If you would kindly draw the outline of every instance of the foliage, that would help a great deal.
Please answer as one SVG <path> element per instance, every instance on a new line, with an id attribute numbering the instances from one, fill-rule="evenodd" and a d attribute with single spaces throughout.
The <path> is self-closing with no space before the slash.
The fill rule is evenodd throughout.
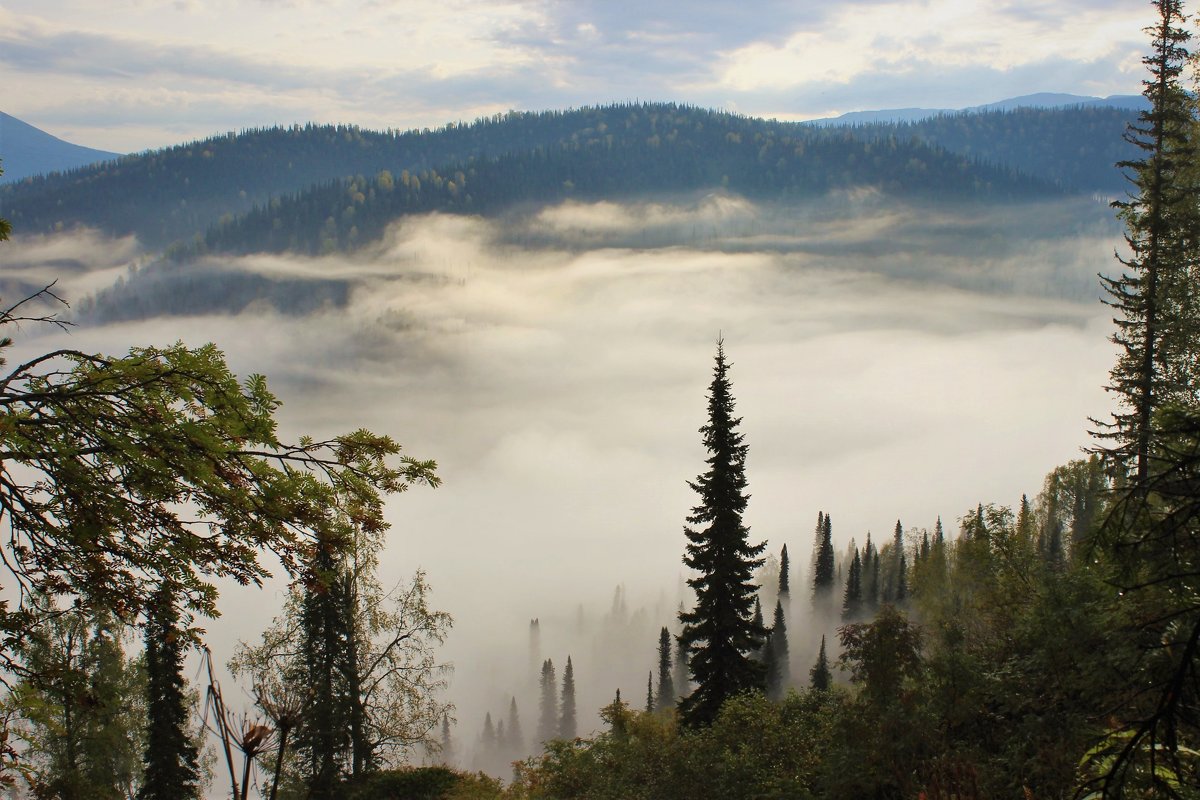
<path id="1" fill-rule="evenodd" d="M 229 665 L 234 674 L 247 677 L 261 690 L 267 688 L 282 696 L 304 691 L 306 699 L 297 734 L 297 749 L 284 760 L 284 772 L 296 783 L 318 781 L 326 792 L 335 792 L 338 781 L 396 764 L 418 746 L 437 747 L 433 737 L 452 709 L 438 698 L 450 666 L 438 663 L 434 648 L 443 641 L 452 621 L 446 613 L 430 609 L 425 574 L 418 571 L 410 583 L 386 593 L 374 577 L 381 536 L 358 531 L 349 534 L 353 544 L 342 561 L 325 561 L 315 575 L 323 582 L 293 586 L 282 616 L 277 617 L 257 645 L 242 645 Z"/>
<path id="2" fill-rule="evenodd" d="M 620 725 L 589 740 L 551 742 L 544 755 L 521 764 L 511 794 L 531 800 L 649 798 L 802 798 L 816 796 L 831 708 L 841 700 L 839 695 L 790 694 L 780 703 L 770 703 L 761 694 L 749 693 L 730 698 L 709 727 L 679 729 L 675 716 L 620 710 Z"/>
<path id="3" fill-rule="evenodd" d="M 270 574 L 259 555 L 270 550 L 292 574 L 304 570 L 313 548 L 312 531 L 330 527 L 337 513 L 349 514 L 364 530 L 383 526 L 381 492 L 399 492 L 416 482 L 436 484 L 432 463 L 404 457 L 397 468 L 384 462 L 400 450 L 393 440 L 361 430 L 318 443 L 305 437 L 293 445 L 277 438 L 273 416 L 279 404 L 260 375 L 239 384 L 214 345 L 191 348 L 178 344 L 165 348 L 136 348 L 121 358 L 61 350 L 34 356 L 0 378 L 0 509 L 9 532 L 4 564 L 11 576 L 10 593 L 21 601 L 0 608 L 1 656 L 9 668 L 19 670 L 10 655 L 29 628 L 40 597 L 78 597 L 89 607 L 111 608 L 119 619 L 130 620 L 145 608 L 153 588 L 168 583 L 177 587 L 182 610 L 207 616 L 216 614 L 214 577 L 258 584 Z M 0 315 L 0 324 L 13 324 L 23 318 L 18 304 Z"/>
<path id="4" fill-rule="evenodd" d="M 25 750 L 23 769 L 27 782 L 37 797 L 131 799 L 142 784 L 142 749 L 146 739 L 146 661 L 127 658 L 122 649 L 124 630 L 109 614 L 94 615 L 77 606 L 67 609 L 52 609 L 37 625 L 26 640 L 19 656 L 29 677 L 15 685 L 4 704 L 5 716 L 17 716 L 6 727 Z"/>

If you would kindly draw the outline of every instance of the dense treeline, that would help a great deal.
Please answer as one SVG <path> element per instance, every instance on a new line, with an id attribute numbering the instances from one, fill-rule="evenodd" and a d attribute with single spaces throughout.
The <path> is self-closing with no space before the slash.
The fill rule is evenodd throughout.
<path id="1" fill-rule="evenodd" d="M 48 232 L 63 226 L 88 225 L 116 235 L 134 233 L 156 247 L 200 234 L 224 215 L 242 213 L 273 197 L 358 174 L 374 175 L 383 169 L 421 171 L 454 162 L 523 150 L 570 137 L 575 131 L 589 126 L 589 110 L 573 112 L 509 113 L 466 124 L 456 123 L 435 130 L 378 132 L 345 125 L 296 125 L 231 133 L 74 170 L 24 180 L 0 189 L 0 200 L 9 219 L 24 232 Z"/>
<path id="2" fill-rule="evenodd" d="M 417 173 L 385 171 L 371 178 L 360 176 L 275 200 L 207 233 L 202 251 L 228 253 L 287 251 L 314 254 L 351 249 L 378 238 L 388 223 L 403 215 L 438 211 L 490 214 L 524 204 L 551 204 L 570 198 L 589 200 L 662 196 L 711 188 L 725 188 L 748 197 L 783 201 L 817 197 L 834 189 L 870 185 L 897 196 L 1009 199 L 1045 195 L 1049 188 L 1041 182 L 1010 170 L 973 165 L 958 156 L 911 141 L 859 139 L 847 131 L 802 130 L 799 136 L 782 136 L 754 131 L 753 120 L 728 116 L 699 121 L 690 113 L 660 113 L 631 109 L 619 126 L 600 125 L 556 146 Z"/>
<path id="3" fill-rule="evenodd" d="M 824 128 L 756 119 L 672 104 L 638 104 L 533 113 L 515 112 L 429 131 L 377 132 L 349 126 L 293 126 L 232 133 L 63 173 L 31 178 L 0 188 L 0 204 L 21 232 L 34 233 L 86 225 L 117 235 L 133 233 L 156 248 L 203 234 L 212 225 L 309 188 L 384 172 L 450 176 L 477 161 L 492 162 L 504 156 L 516 156 L 523 171 L 547 169 L 543 178 L 525 174 L 526 188 L 556 186 L 573 177 L 556 173 L 557 169 L 608 174 L 606 182 L 589 185 L 592 192 L 668 191 L 703 180 L 717 181 L 758 160 L 763 142 L 791 140 L 808 144 L 852 138 L 899 142 L 901 161 L 874 177 L 878 145 L 820 152 L 823 157 L 855 160 L 824 167 L 833 183 L 852 178 L 872 184 L 888 183 L 913 157 L 931 167 L 944 156 L 930 157 L 913 139 L 1010 171 L 1017 170 L 1072 189 L 1112 191 L 1115 179 L 1110 166 L 1121 154 L 1118 132 L 1131 113 L 1120 109 L 1021 109 L 1011 112 L 952 116 L 911 124 L 884 124 L 853 128 Z M 771 151 L 747 183 L 759 191 L 774 191 L 802 185 L 811 192 L 821 181 L 785 163 L 796 155 Z M 479 180 L 471 186 L 475 199 L 521 196 L 508 182 L 482 193 Z M 549 156 L 582 149 L 595 161 L 565 166 Z M 644 168 L 647 155 L 666 162 L 652 179 L 622 172 Z M 617 160 L 605 159 L 612 147 L 625 153 Z M 430 198 L 427 207 L 445 207 L 447 200 Z M 666 164 L 685 172 L 675 179 L 666 170 Z M 509 182 L 515 177 L 500 166 L 500 178 Z M 742 147 L 729 149 L 727 136 L 733 136 Z"/>
<path id="4" fill-rule="evenodd" d="M 1013 167 L 1067 189 L 1121 196 L 1129 187 L 1127 180 L 1112 165 L 1136 156 L 1136 148 L 1121 137 L 1135 114 L 1129 109 L 1094 106 L 1068 108 L 1022 108 L 1012 111 L 967 112 L 941 115 L 913 122 L 867 124 L 851 128 L 859 135 L 872 138 L 912 138 L 983 163 Z"/>

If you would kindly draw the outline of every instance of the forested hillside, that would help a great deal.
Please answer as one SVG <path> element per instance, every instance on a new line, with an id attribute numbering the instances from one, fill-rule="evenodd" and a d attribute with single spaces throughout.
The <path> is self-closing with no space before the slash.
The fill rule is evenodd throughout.
<path id="1" fill-rule="evenodd" d="M 818 197 L 832 190 L 870 186 L 896 197 L 967 198 L 1002 200 L 1042 196 L 1055 191 L 1043 182 L 1012 170 L 971 164 L 965 159 L 914 141 L 861 139 L 846 132 L 798 129 L 793 136 L 758 130 L 756 121 L 744 118 L 630 109 L 622 124 L 611 126 L 603 122 L 551 147 L 412 173 L 382 172 L 370 178 L 358 177 L 281 198 L 210 230 L 204 240 L 204 251 L 226 253 L 291 251 L 311 254 L 349 249 L 378 238 L 387 224 L 402 215 L 437 211 L 490 214 L 520 205 L 548 205 L 570 198 L 586 200 L 663 197 L 705 189 L 726 189 L 749 198 L 785 201 Z"/>
<path id="2" fill-rule="evenodd" d="M 1094 106 L 1066 108 L 1023 108 L 1013 111 L 986 111 L 941 115 L 914 122 L 880 123 L 852 127 L 857 134 L 873 138 L 913 138 L 983 163 L 1008 166 L 1045 179 L 1067 189 L 1112 194 L 1124 193 L 1129 184 L 1113 164 L 1136 157 L 1136 148 L 1121 137 L 1135 113 L 1127 109 Z"/>
<path id="3" fill-rule="evenodd" d="M 484 208 L 532 197 L 531 192 L 550 190 L 563 196 L 562 180 L 583 181 L 580 192 L 625 194 L 690 188 L 750 169 L 743 183 L 756 192 L 812 191 L 853 180 L 874 184 L 895 183 L 913 158 L 928 167 L 973 170 L 913 142 L 914 138 L 1002 169 L 980 173 L 976 182 L 989 185 L 990 194 L 1024 191 L 1001 186 L 1015 170 L 1069 189 L 1111 192 L 1119 181 L 1110 166 L 1126 150 L 1118 135 L 1131 112 L 1114 109 L 1023 109 L 1006 113 L 964 114 L 908 125 L 877 125 L 833 130 L 745 117 L 671 104 L 638 104 L 535 113 L 516 112 L 430 131 L 376 132 L 349 126 L 300 126 L 233 133 L 60 174 L 31 178 L 0 189 L 0 206 L 21 232 L 36 233 L 88 225 L 116 235 L 133 234 L 155 248 L 204 234 L 211 225 L 321 184 L 318 196 L 299 205 L 325 205 L 332 183 L 360 177 L 369 181 L 382 172 L 449 175 L 475 168 L 470 195 Z M 433 193 L 411 208 L 426 210 L 458 203 L 460 199 Z M 885 141 L 892 154 L 884 160 L 877 145 L 851 145 L 846 137 Z M 931 187 L 940 177 L 926 168 L 923 181 Z M 797 143 L 818 149 L 806 156 L 794 151 Z M 903 182 L 910 189 L 920 185 L 911 173 Z M 954 179 L 946 191 L 961 191 L 963 182 Z M 500 186 L 483 186 L 494 175 Z"/>

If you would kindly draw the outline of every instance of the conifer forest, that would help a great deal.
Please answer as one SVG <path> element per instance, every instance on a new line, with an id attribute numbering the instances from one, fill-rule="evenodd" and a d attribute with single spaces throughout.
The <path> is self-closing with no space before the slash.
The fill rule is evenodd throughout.
<path id="1" fill-rule="evenodd" d="M 950 112 L 919 119 L 818 126 L 641 99 L 558 111 L 502 113 L 435 129 L 373 131 L 346 124 L 254 128 L 0 184 L 0 587 L 0 796 L 44 800 L 993 800 L 1200 800 L 1200 94 L 1191 20 L 1180 0 L 1153 0 L 1137 107 L 1083 106 Z"/>

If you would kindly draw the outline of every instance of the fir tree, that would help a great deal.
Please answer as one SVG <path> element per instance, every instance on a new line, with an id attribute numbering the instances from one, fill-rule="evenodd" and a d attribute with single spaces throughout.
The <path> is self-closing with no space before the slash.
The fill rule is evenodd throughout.
<path id="1" fill-rule="evenodd" d="M 506 730 L 509 746 L 509 751 L 515 756 L 519 756 L 524 752 L 525 746 L 524 737 L 519 717 L 518 708 L 515 696 L 513 696 L 510 702 Z"/>
<path id="2" fill-rule="evenodd" d="M 674 668 L 673 683 L 677 697 L 681 698 L 690 693 L 690 669 L 688 663 L 688 648 L 686 643 L 681 637 L 677 637 Z"/>
<path id="3" fill-rule="evenodd" d="M 790 568 L 790 564 L 787 546 L 785 543 L 782 547 L 780 557 L 780 569 L 778 589 L 778 597 L 784 600 L 785 604 L 790 599 L 790 580 L 789 576 Z"/>
<path id="4" fill-rule="evenodd" d="M 880 575 L 879 568 L 879 558 L 877 550 L 871 540 L 870 532 L 868 532 L 867 539 L 863 552 L 861 572 L 862 594 L 863 604 L 866 609 L 873 611 L 879 607 L 879 579 Z"/>
<path id="5" fill-rule="evenodd" d="M 314 575 L 304 594 L 300 616 L 303 656 L 303 679 L 309 688 L 311 699 L 297 734 L 297 750 L 306 761 L 309 795 L 316 800 L 332 800 L 338 796 L 343 757 L 349 743 L 349 727 L 350 713 L 345 682 L 347 631 L 352 625 L 345 617 L 346 603 L 342 593 L 345 587 L 338 574 L 340 568 L 332 541 L 324 537 L 318 544 L 312 567 Z"/>
<path id="6" fill-rule="evenodd" d="M 647 714 L 653 713 L 655 702 L 653 687 L 653 670 L 648 671 L 647 680 L 645 704 L 645 708 L 644 709 Z"/>
<path id="7" fill-rule="evenodd" d="M 819 608 L 828 608 L 835 583 L 836 569 L 834 551 L 832 541 L 831 516 L 824 513 L 821 518 L 821 525 L 814 567 L 813 592 L 814 602 Z"/>
<path id="8" fill-rule="evenodd" d="M 726 699 L 739 692 L 763 687 L 764 671 L 748 656 L 761 646 L 766 630 L 753 624 L 752 611 L 757 588 L 752 582 L 754 570 L 763 564 L 764 544 L 751 545 L 742 517 L 747 504 L 745 465 L 747 449 L 738 427 L 722 342 L 718 340 L 713 379 L 709 389 L 708 421 L 700 430 L 708 454 L 708 470 L 688 485 L 700 495 L 700 502 L 692 509 L 685 532 L 688 541 L 684 563 L 698 574 L 687 581 L 696 593 L 695 610 L 681 614 L 682 640 L 688 644 L 689 666 L 697 688 L 680 703 L 687 725 L 709 725 Z"/>
<path id="9" fill-rule="evenodd" d="M 773 622 L 767 647 L 770 653 L 767 678 L 767 694 L 772 700 L 782 699 L 790 681 L 790 672 L 789 665 L 790 655 L 783 604 L 778 600 L 774 612 Z"/>
<path id="10" fill-rule="evenodd" d="M 490 759 L 496 748 L 497 744 L 496 732 L 490 712 L 486 712 L 485 719 L 480 741 L 481 745 L 481 750 L 486 758 Z"/>
<path id="11" fill-rule="evenodd" d="M 1109 390 L 1119 395 L 1122 407 L 1111 423 L 1100 423 L 1100 436 L 1115 443 L 1102 451 L 1111 459 L 1133 470 L 1134 485 L 1144 490 L 1151 475 L 1151 461 L 1156 443 L 1156 411 L 1172 399 L 1195 404 L 1197 338 L 1200 332 L 1194 295 L 1194 248 L 1198 224 L 1193 185 L 1187 174 L 1195 155 L 1191 101 L 1179 78 L 1190 61 L 1187 45 L 1191 35 L 1181 27 L 1186 20 L 1180 0 L 1154 0 L 1159 17 L 1153 29 L 1153 52 L 1143 60 L 1152 72 L 1143 92 L 1150 105 L 1129 128 L 1125 139 L 1143 152 L 1143 158 L 1118 164 L 1128 171 L 1135 191 L 1129 200 L 1113 203 L 1125 224 L 1130 257 L 1119 259 L 1125 270 L 1118 278 L 1101 277 L 1108 298 L 1104 301 L 1115 310 L 1117 329 L 1111 340 L 1122 349 L 1111 372 Z"/>
<path id="12" fill-rule="evenodd" d="M 451 731 L 451 725 L 448 712 L 443 713 L 441 729 L 441 742 L 440 763 L 445 766 L 453 766 L 455 762 L 456 758 Z"/>
<path id="13" fill-rule="evenodd" d="M 189 711 L 182 672 L 184 638 L 174 592 L 169 584 L 164 584 L 155 594 L 148 609 L 145 631 L 147 680 L 147 731 L 144 780 L 138 795 L 139 800 L 176 800 L 199 797 L 198 752 L 188 735 Z"/>
<path id="14" fill-rule="evenodd" d="M 559 737 L 566 740 L 576 739 L 577 733 L 575 684 L 572 659 L 569 655 L 564 671 L 561 696 L 561 712 L 559 720 L 558 733 Z"/>
<path id="15" fill-rule="evenodd" d="M 668 629 L 664 626 L 660 631 L 658 650 L 658 665 L 659 679 L 656 710 L 664 713 L 676 700 L 672 671 L 671 639 Z"/>
<path id="16" fill-rule="evenodd" d="M 1017 515 L 1015 526 L 1015 531 L 1019 541 L 1023 543 L 1033 541 L 1033 521 L 1031 508 L 1026 494 L 1023 493 Z"/>
<path id="17" fill-rule="evenodd" d="M 828 691 L 832 685 L 832 675 L 830 671 L 826 654 L 826 643 L 825 636 L 822 636 L 818 657 L 813 667 L 810 672 L 810 684 L 813 690 L 818 691 Z"/>
<path id="18" fill-rule="evenodd" d="M 765 619 L 762 611 L 760 597 L 756 593 L 754 601 L 754 611 L 752 617 L 752 626 L 765 630 Z M 750 657 L 757 660 L 761 660 L 765 658 L 765 652 L 766 642 L 765 638 L 761 645 L 750 653 Z"/>
<path id="19" fill-rule="evenodd" d="M 539 709 L 540 713 L 537 734 L 537 741 L 542 744 L 555 738 L 558 728 L 558 706 L 556 694 L 557 688 L 556 673 L 551 659 L 546 659 L 543 663 L 541 671 L 540 684 L 541 699 Z"/>
<path id="20" fill-rule="evenodd" d="M 854 621 L 861 613 L 863 600 L 862 593 L 862 562 L 859 552 L 856 547 L 848 572 L 845 588 L 842 612 L 843 620 Z"/>

